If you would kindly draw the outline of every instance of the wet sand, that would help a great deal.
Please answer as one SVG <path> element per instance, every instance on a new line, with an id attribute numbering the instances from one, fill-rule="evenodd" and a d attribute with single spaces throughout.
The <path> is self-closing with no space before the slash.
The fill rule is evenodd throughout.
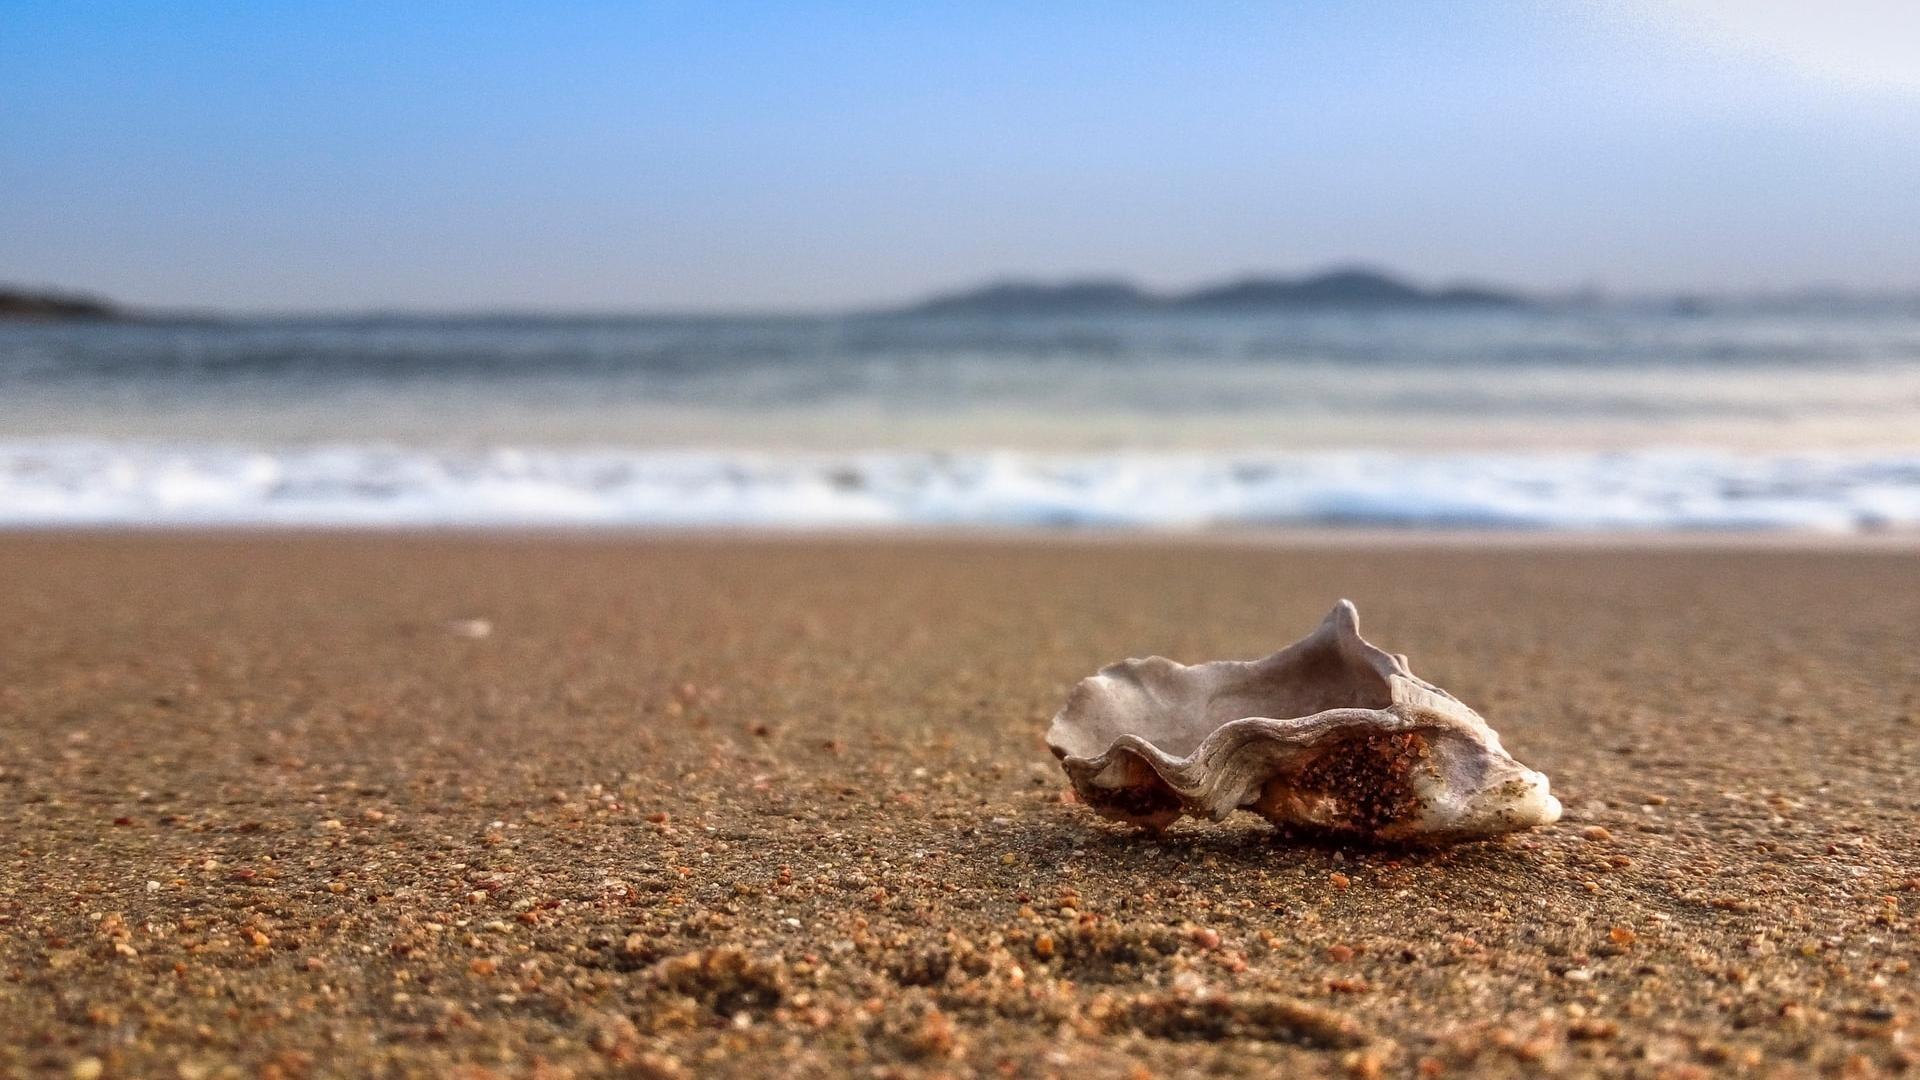
<path id="1" fill-rule="evenodd" d="M 0 1074 L 34 1076 L 953 1076 L 1913 1074 L 1920 1048 L 1920 557 L 1911 552 L 1556 548 L 885 540 L 257 536 L 11 536 L 0 547 Z M 1302 634 L 1343 594 L 1358 602 L 1368 636 L 1488 715 L 1518 758 L 1549 773 L 1569 812 L 1555 828 L 1436 853 L 1287 845 L 1251 816 L 1143 838 L 1072 805 L 1040 736 L 1069 684 L 1110 659 L 1156 652 L 1184 660 L 1261 654 Z"/>

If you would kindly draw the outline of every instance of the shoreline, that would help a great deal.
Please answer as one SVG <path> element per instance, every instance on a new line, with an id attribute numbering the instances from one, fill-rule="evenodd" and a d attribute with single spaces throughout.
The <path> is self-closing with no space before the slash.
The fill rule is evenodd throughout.
<path id="1" fill-rule="evenodd" d="M 1296 527 L 1191 529 L 910 526 L 677 527 L 615 524 L 543 525 L 259 525 L 0 525 L 0 541 L 91 539 L 218 541 L 273 539 L 333 540 L 496 541 L 505 544 L 627 541 L 638 544 L 839 545 L 1006 546 L 1235 549 L 1334 549 L 1643 552 L 1720 550 L 1795 553 L 1903 553 L 1920 551 L 1920 528 L 1842 533 L 1791 529 L 1715 530 L 1603 530 Z"/>
<path id="2" fill-rule="evenodd" d="M 1761 457 L 1670 451 L 1613 454 L 1159 454 L 1140 452 L 1070 456 L 1004 452 L 951 455 L 928 451 L 847 455 L 560 450 L 504 447 L 462 453 L 383 445 L 261 448 L 128 444 L 83 440 L 0 442 L 0 527 L 82 526 L 720 529 L 1146 532 L 1173 535 L 1331 530 L 1368 534 L 1597 535 L 1608 540 L 1666 533 L 1902 536 L 1920 531 L 1920 453 L 1869 456 L 1799 453 Z"/>

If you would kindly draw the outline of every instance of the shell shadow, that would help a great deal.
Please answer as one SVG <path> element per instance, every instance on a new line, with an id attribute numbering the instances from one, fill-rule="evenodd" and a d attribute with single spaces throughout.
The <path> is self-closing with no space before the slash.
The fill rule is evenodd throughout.
<path id="1" fill-rule="evenodd" d="M 1530 875 L 1539 872 L 1539 852 L 1523 837 L 1507 836 L 1447 845 L 1372 842 L 1319 833 L 1286 832 L 1250 818 L 1229 819 L 1219 823 L 1185 820 L 1158 834 L 1106 821 L 1085 810 L 1044 820 L 1022 821 L 1016 829 L 1027 857 L 1058 865 L 1077 865 L 1085 871 L 1124 875 L 1153 870 L 1163 877 L 1171 864 L 1210 858 L 1220 869 L 1318 869 L 1328 871 L 1374 867 L 1444 867 L 1454 871 L 1501 875 Z"/>

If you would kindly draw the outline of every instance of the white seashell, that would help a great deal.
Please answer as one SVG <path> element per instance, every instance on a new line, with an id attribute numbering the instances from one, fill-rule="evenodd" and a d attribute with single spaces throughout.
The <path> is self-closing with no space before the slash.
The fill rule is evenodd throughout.
<path id="1" fill-rule="evenodd" d="M 1240 807 L 1260 814 L 1284 829 L 1384 842 L 1437 842 L 1487 837 L 1558 821 L 1562 810 L 1544 775 L 1515 762 L 1483 719 L 1448 693 L 1412 675 L 1404 656 L 1385 653 L 1359 636 L 1357 609 L 1343 599 L 1308 637 L 1264 659 L 1184 665 L 1159 657 L 1115 663 L 1077 684 L 1046 736 L 1081 799 L 1101 814 L 1158 831 L 1185 814 L 1220 819 Z"/>

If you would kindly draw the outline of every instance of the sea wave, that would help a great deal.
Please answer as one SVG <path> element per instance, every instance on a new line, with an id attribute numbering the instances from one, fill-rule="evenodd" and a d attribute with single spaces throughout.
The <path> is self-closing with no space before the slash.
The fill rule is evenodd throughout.
<path id="1" fill-rule="evenodd" d="M 888 452 L 836 454 L 505 447 L 456 449 L 378 445 L 237 446 L 74 439 L 0 440 L 0 528 L 159 526 L 471 527 L 536 526 L 819 528 L 916 527 L 1179 529 L 1268 525 L 1551 530 L 1805 530 L 1846 533 L 1920 527 L 1920 454 L 1738 454 L 1670 449 L 1603 453 L 1172 453 Z"/>

